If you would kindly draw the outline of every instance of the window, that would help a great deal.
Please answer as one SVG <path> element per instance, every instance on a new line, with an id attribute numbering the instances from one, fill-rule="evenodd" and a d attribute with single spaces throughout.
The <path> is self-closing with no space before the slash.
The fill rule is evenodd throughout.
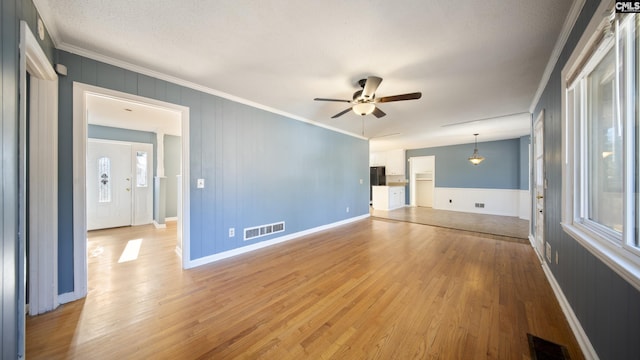
<path id="1" fill-rule="evenodd" d="M 98 198 L 98 202 L 103 203 L 107 202 L 111 202 L 111 174 L 110 159 L 107 157 L 102 157 L 98 159 Z"/>
<path id="2" fill-rule="evenodd" d="M 582 55 L 571 58 L 563 72 L 564 153 L 563 228 L 607 264 L 640 288 L 640 244 L 638 240 L 638 227 L 640 223 L 638 157 L 640 134 L 638 128 L 640 107 L 639 102 L 640 50 L 640 17 L 634 14 L 615 14 L 600 24 L 596 33 L 590 37 L 589 45 L 574 50 Z"/>
<path id="3" fill-rule="evenodd" d="M 143 151 L 136 151 L 136 183 L 137 187 L 148 187 L 147 174 L 147 152 Z"/>

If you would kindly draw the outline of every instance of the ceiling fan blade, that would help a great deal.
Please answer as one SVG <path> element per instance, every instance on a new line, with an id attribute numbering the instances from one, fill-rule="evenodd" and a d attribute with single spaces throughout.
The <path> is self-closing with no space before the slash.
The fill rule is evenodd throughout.
<path id="1" fill-rule="evenodd" d="M 366 99 L 372 99 L 376 91 L 382 80 L 382 78 L 374 76 L 369 76 L 366 81 L 362 92 L 362 97 Z"/>
<path id="2" fill-rule="evenodd" d="M 373 112 L 372 114 L 378 118 L 380 118 L 386 115 L 379 107 L 376 107 Z"/>
<path id="3" fill-rule="evenodd" d="M 351 101 L 349 100 L 334 99 L 322 98 L 314 98 L 315 101 L 325 101 L 342 102 L 351 103 Z"/>
<path id="4" fill-rule="evenodd" d="M 341 116 L 352 110 L 352 108 L 346 108 L 348 109 L 344 110 L 341 112 L 331 117 L 332 118 L 336 118 Z"/>
<path id="5" fill-rule="evenodd" d="M 399 101 L 409 100 L 420 99 L 422 95 L 421 92 L 417 92 L 413 93 L 403 94 L 401 95 L 389 96 L 376 99 L 376 103 L 381 103 Z"/>

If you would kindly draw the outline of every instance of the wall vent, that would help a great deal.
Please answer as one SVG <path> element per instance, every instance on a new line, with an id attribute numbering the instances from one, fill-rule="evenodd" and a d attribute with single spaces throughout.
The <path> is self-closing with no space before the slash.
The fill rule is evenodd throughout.
<path id="1" fill-rule="evenodd" d="M 478 208 L 484 208 L 484 205 L 486 204 L 482 203 L 475 203 L 475 207 Z"/>
<path id="2" fill-rule="evenodd" d="M 244 241 L 253 239 L 264 236 L 270 235 L 275 233 L 284 232 L 285 228 L 285 224 L 283 220 L 282 222 L 258 226 L 244 229 Z"/>

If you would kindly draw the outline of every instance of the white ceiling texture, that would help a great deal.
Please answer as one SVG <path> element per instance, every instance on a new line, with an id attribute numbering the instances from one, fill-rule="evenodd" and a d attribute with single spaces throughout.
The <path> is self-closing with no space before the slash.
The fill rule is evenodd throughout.
<path id="1" fill-rule="evenodd" d="M 371 139 L 371 150 L 410 149 L 473 142 L 473 133 L 479 133 L 479 142 L 519 137 L 530 132 L 530 111 L 563 28 L 574 0 L 349 0 L 301 1 L 281 0 L 109 0 L 33 0 L 58 48 L 134 70 L 170 80 L 179 79 L 206 91 L 305 121 L 312 122 Z M 376 98 L 413 92 L 422 92 L 422 99 L 378 104 L 387 115 L 379 119 L 372 115 L 362 116 L 350 112 L 334 120 L 330 117 L 351 106 L 346 103 L 313 101 L 317 97 L 350 100 L 359 80 L 371 75 L 384 78 L 375 94 Z"/>

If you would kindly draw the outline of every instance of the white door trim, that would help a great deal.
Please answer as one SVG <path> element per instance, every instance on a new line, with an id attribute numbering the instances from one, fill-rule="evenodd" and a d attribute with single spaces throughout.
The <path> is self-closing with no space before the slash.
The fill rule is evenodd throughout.
<path id="1" fill-rule="evenodd" d="M 30 94 L 29 174 L 28 180 L 29 202 L 28 226 L 29 256 L 29 315 L 35 315 L 55 309 L 58 305 L 58 268 L 57 264 L 58 252 L 58 163 L 57 159 L 58 151 L 57 97 L 58 79 L 51 81 L 43 80 L 31 75 Z"/>
<path id="2" fill-rule="evenodd" d="M 65 294 L 63 302 L 72 301 L 86 296 L 88 283 L 87 254 L 87 246 L 86 235 L 87 231 L 86 216 L 86 172 L 87 130 L 87 122 L 86 99 L 88 93 L 166 108 L 180 112 L 181 116 L 182 170 L 183 181 L 181 190 L 182 200 L 182 214 L 181 225 L 182 234 L 177 235 L 182 238 L 182 260 L 183 268 L 188 268 L 190 263 L 190 212 L 189 201 L 190 197 L 189 164 L 189 108 L 183 106 L 107 89 L 77 82 L 73 82 L 73 145 L 74 149 L 73 170 L 73 209 L 74 233 L 73 237 L 74 247 L 74 293 Z"/>
<path id="3" fill-rule="evenodd" d="M 543 108 L 533 123 L 532 130 L 532 162 L 531 162 L 533 173 L 531 191 L 532 214 L 531 219 L 533 226 L 531 227 L 533 244 L 536 251 L 542 262 L 544 262 L 545 252 L 544 225 L 545 217 L 544 208 L 545 202 L 544 195 L 545 197 L 546 180 L 544 172 L 544 118 L 545 112 Z M 537 161 L 539 152 L 542 159 L 542 174 L 538 174 Z M 538 177 L 542 175 L 542 195 L 538 191 Z M 542 149 L 537 149 L 538 137 L 541 137 L 540 145 Z M 538 205 L 539 200 L 543 204 L 541 209 Z"/>
<path id="4" fill-rule="evenodd" d="M 58 307 L 57 258 L 57 120 L 58 78 L 51 64 L 26 22 L 21 20 L 20 24 L 19 129 L 18 209 L 18 325 L 19 359 L 24 357 L 26 291 L 26 235 L 30 231 L 30 263 L 29 282 L 31 290 L 29 312 L 34 315 Z M 31 119 L 27 119 L 27 75 L 27 71 L 36 87 L 31 91 L 36 96 L 31 99 Z M 31 123 L 30 176 L 26 178 L 27 162 L 27 122 Z M 27 179 L 30 183 L 30 216 L 37 216 L 37 221 L 31 221 L 28 230 L 26 226 L 27 214 Z M 40 142 L 34 147 L 33 141 Z"/>

